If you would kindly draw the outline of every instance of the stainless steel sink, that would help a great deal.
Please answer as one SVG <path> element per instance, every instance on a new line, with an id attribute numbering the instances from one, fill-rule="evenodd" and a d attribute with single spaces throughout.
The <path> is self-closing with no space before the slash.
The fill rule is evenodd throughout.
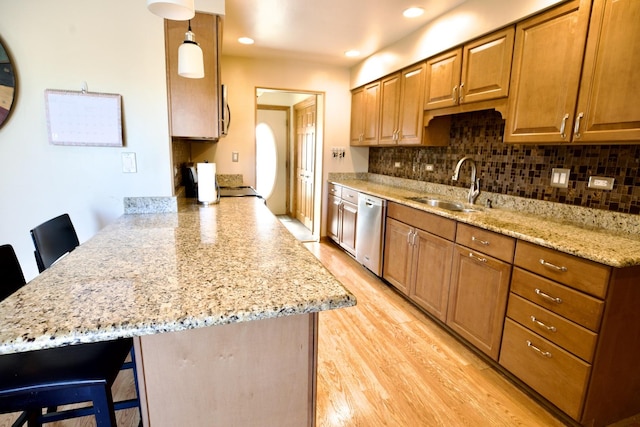
<path id="1" fill-rule="evenodd" d="M 444 200 L 428 197 L 411 197 L 407 199 L 417 202 L 425 204 L 430 206 L 447 210 L 455 212 L 478 212 L 478 209 L 470 208 L 466 207 L 463 203 Z"/>

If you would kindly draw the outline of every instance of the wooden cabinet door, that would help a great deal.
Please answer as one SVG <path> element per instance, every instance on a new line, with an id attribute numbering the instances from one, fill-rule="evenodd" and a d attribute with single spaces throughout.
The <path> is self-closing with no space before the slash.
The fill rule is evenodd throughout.
<path id="1" fill-rule="evenodd" d="M 515 30 L 513 26 L 472 42 L 465 45 L 463 51 L 462 74 L 459 92 L 460 104 L 499 98 L 508 96 Z"/>
<path id="2" fill-rule="evenodd" d="M 184 78 L 177 74 L 178 64 L 178 49 L 184 40 L 189 24 L 185 21 L 165 20 L 165 41 L 167 68 L 167 80 L 170 123 L 170 132 L 173 137 L 213 140 L 220 138 L 219 107 L 220 80 L 218 59 L 220 38 L 218 36 L 220 18 L 215 15 L 204 13 L 196 13 L 195 17 L 190 21 L 192 29 L 203 52 L 205 77 L 201 79 Z"/>
<path id="3" fill-rule="evenodd" d="M 383 278 L 406 295 L 409 295 L 409 287 L 413 247 L 410 241 L 410 234 L 414 228 L 392 218 L 387 217 L 385 235 L 385 245 L 383 265 Z"/>
<path id="4" fill-rule="evenodd" d="M 451 242 L 416 228 L 416 237 L 414 246 L 412 278 L 409 297 L 427 311 L 442 321 L 446 321 L 452 256 L 454 244 Z"/>
<path id="5" fill-rule="evenodd" d="M 363 145 L 364 141 L 364 120 L 365 98 L 365 91 L 364 87 L 353 89 L 351 100 L 351 118 L 350 139 L 351 145 Z"/>
<path id="6" fill-rule="evenodd" d="M 328 197 L 327 218 L 327 233 L 330 238 L 339 244 L 340 238 L 339 233 L 341 225 L 340 220 L 341 203 L 341 199 L 338 197 L 330 194 Z"/>
<path id="7" fill-rule="evenodd" d="M 396 144 L 396 137 L 398 130 L 398 121 L 400 104 L 401 86 L 401 73 L 396 73 L 382 80 L 380 90 L 380 100 L 381 104 L 380 109 L 379 144 Z"/>
<path id="8" fill-rule="evenodd" d="M 343 200 L 342 203 L 341 232 L 341 237 L 340 242 L 343 248 L 353 255 L 355 255 L 356 232 L 357 216 L 357 205 Z"/>
<path id="9" fill-rule="evenodd" d="M 590 8 L 590 0 L 574 0 L 518 24 L 516 30 L 508 113 L 505 126 L 504 141 L 514 143 L 558 143 L 570 141 L 576 103 Z"/>
<path id="10" fill-rule="evenodd" d="M 373 83 L 366 85 L 364 89 L 364 107 L 363 142 L 365 146 L 378 145 L 378 134 L 380 111 L 380 81 L 378 81 Z"/>
<path id="11" fill-rule="evenodd" d="M 419 145 L 422 141 L 424 108 L 423 110 L 425 71 L 425 64 L 423 63 L 402 71 L 401 92 L 398 124 L 399 134 L 398 132 L 397 143 L 405 145 Z"/>
<path id="12" fill-rule="evenodd" d="M 455 245 L 454 251 L 447 318 L 446 324 L 476 347 L 497 361 L 499 353 L 506 308 L 511 270 L 512 265 L 459 245 Z"/>
<path id="13" fill-rule="evenodd" d="M 462 49 L 455 49 L 432 58 L 426 61 L 426 77 L 424 103 L 424 109 L 427 110 L 453 106 L 457 105 L 458 101 L 462 61 Z"/>
<path id="14" fill-rule="evenodd" d="M 636 0 L 604 0 L 595 2 L 589 30 L 577 110 L 576 114 L 580 121 L 573 139 L 575 143 L 609 141 L 632 142 L 637 143 L 640 138 L 640 2 Z"/>

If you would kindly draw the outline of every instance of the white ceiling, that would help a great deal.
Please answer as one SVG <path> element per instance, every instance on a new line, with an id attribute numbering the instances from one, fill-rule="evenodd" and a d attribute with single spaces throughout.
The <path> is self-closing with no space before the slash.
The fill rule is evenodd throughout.
<path id="1" fill-rule="evenodd" d="M 371 54 L 405 37 L 435 18 L 467 0 L 226 0 L 223 34 L 223 54 L 235 56 L 299 58 L 349 67 L 361 61 Z M 425 8 L 425 14 L 418 18 L 408 19 L 402 15 L 403 10 L 412 6 L 419 6 Z M 255 39 L 255 45 L 242 45 L 236 40 L 243 35 Z M 351 49 L 359 50 L 362 55 L 357 58 L 346 58 L 344 52 Z"/>

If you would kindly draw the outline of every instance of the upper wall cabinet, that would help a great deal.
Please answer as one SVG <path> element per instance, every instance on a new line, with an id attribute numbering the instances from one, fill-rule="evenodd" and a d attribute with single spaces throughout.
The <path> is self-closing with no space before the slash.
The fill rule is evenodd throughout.
<path id="1" fill-rule="evenodd" d="M 602 0 L 594 3 L 587 42 L 573 137 L 573 142 L 629 142 L 638 143 L 640 136 L 640 3 L 636 0 Z"/>
<path id="2" fill-rule="evenodd" d="M 509 92 L 509 85 L 514 38 L 514 28 L 510 27 L 466 44 L 462 47 L 445 53 L 427 60 L 426 71 L 426 83 L 424 109 L 429 110 L 452 107 L 469 103 L 507 97 Z"/>
<path id="3" fill-rule="evenodd" d="M 350 141 L 352 146 L 369 146 L 378 144 L 378 132 L 380 108 L 380 82 L 376 81 L 365 86 L 352 91 L 351 118 L 351 137 Z"/>
<path id="4" fill-rule="evenodd" d="M 504 140 L 513 143 L 553 143 L 570 141 L 579 84 L 580 74 L 590 9 L 590 0 L 574 0 L 550 11 L 536 16 L 517 25 L 513 64 L 513 76 L 509 101 L 509 110 L 506 122 Z"/>
<path id="5" fill-rule="evenodd" d="M 221 33 L 221 18 L 216 15 L 204 13 L 197 13 L 191 21 L 191 26 L 197 42 L 203 50 L 204 60 L 205 77 L 201 79 L 184 78 L 178 75 L 178 49 L 184 40 L 189 24 L 185 21 L 165 20 L 165 39 L 167 70 L 167 82 L 170 120 L 170 133 L 172 137 L 208 141 L 217 141 L 221 135 L 220 128 L 220 96 L 221 92 L 220 73 L 218 56 L 220 51 Z"/>
<path id="6" fill-rule="evenodd" d="M 640 20 L 640 3 L 636 0 L 594 0 L 587 37 L 590 2 L 576 0 L 518 25 L 514 58 L 514 75 L 508 116 L 505 129 L 505 142 L 538 144 L 571 142 L 576 143 L 610 142 L 625 143 L 637 143 L 640 139 L 640 35 L 638 24 Z"/>
<path id="7" fill-rule="evenodd" d="M 449 145 L 449 121 L 442 121 L 425 128 L 423 120 L 424 114 L 423 110 L 425 75 L 425 63 L 420 63 L 385 78 L 381 80 L 380 96 L 381 100 L 380 108 L 379 145 L 434 145 L 438 146 Z"/>

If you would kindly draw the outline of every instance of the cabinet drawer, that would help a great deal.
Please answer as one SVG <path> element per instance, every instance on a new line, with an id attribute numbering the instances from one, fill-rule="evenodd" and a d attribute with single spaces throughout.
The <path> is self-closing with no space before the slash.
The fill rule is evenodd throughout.
<path id="1" fill-rule="evenodd" d="M 604 302 L 585 294 L 560 284 L 541 277 L 514 266 L 511 283 L 511 291 L 549 310 L 593 331 L 599 331 L 601 319 L 604 308 Z"/>
<path id="2" fill-rule="evenodd" d="M 347 201 L 356 205 L 358 204 L 358 192 L 354 190 L 344 187 L 343 186 L 341 196 L 344 201 Z"/>
<path id="3" fill-rule="evenodd" d="M 460 244 L 507 262 L 511 263 L 514 255 L 515 241 L 513 238 L 465 224 L 458 224 L 456 239 L 456 243 Z"/>
<path id="4" fill-rule="evenodd" d="M 342 186 L 336 184 L 330 183 L 329 182 L 328 190 L 328 194 L 341 198 L 342 196 Z"/>
<path id="5" fill-rule="evenodd" d="M 507 316 L 529 329 L 563 348 L 590 363 L 592 362 L 597 338 L 597 334 L 591 331 L 549 311 L 515 294 L 511 293 L 509 298 Z"/>
<path id="6" fill-rule="evenodd" d="M 603 299 L 606 295 L 607 287 L 610 275 L 610 267 L 550 249 L 541 247 L 527 242 L 518 241 L 514 264 L 528 270 Z"/>
<path id="7" fill-rule="evenodd" d="M 415 227 L 451 241 L 454 240 L 456 232 L 456 221 L 413 208 L 392 202 L 388 204 L 387 212 L 387 216 L 391 217 L 404 223 Z"/>
<path id="8" fill-rule="evenodd" d="M 516 323 L 510 319 L 506 319 L 499 363 L 547 399 L 576 420 L 580 419 L 585 394 L 591 368 L 588 364 L 557 346 Z"/>

